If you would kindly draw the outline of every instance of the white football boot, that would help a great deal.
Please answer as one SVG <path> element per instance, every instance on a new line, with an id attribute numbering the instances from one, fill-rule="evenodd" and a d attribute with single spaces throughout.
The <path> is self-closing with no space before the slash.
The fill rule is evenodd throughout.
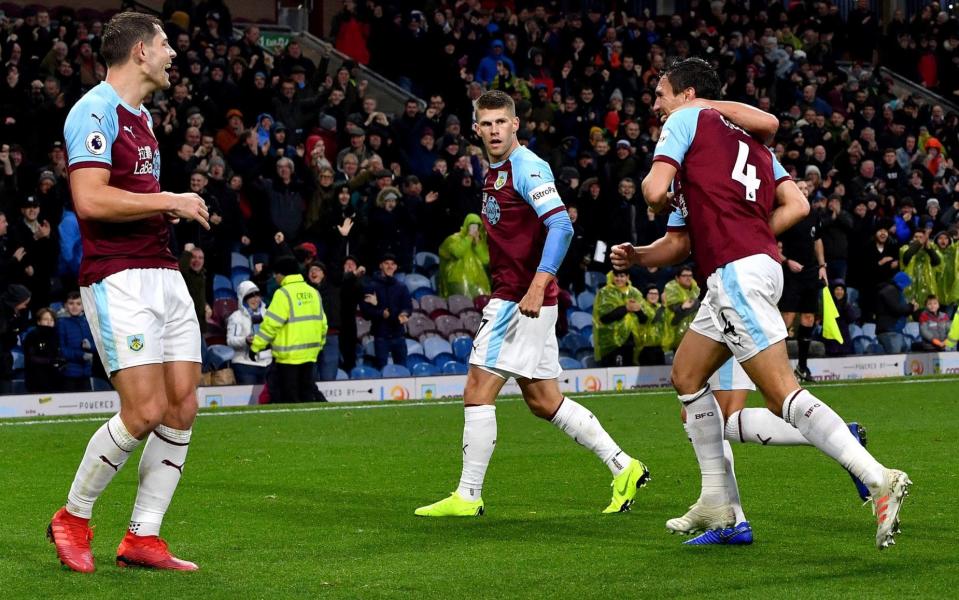
<path id="1" fill-rule="evenodd" d="M 905 472 L 893 469 L 885 469 L 885 479 L 883 484 L 878 490 L 872 490 L 871 501 L 874 514 L 877 520 L 876 547 L 881 550 L 895 544 L 894 536 L 900 532 L 899 523 L 899 514 L 903 501 L 909 493 L 909 488 L 912 483 Z"/>
<path id="2" fill-rule="evenodd" d="M 703 531 L 733 527 L 735 523 L 735 518 L 732 506 L 728 503 L 715 506 L 704 506 L 697 500 L 683 516 L 671 519 L 666 522 L 666 528 L 674 533 L 689 534 L 699 531 Z"/>

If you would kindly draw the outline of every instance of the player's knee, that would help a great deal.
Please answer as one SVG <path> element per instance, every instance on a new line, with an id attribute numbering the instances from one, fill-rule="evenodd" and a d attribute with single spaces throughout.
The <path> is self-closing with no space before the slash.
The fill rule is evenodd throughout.
<path id="1" fill-rule="evenodd" d="M 679 395 L 684 395 L 694 393 L 703 388 L 703 382 L 695 379 L 690 372 L 676 366 L 675 362 L 671 374 L 671 382 L 674 388 Z"/>
<path id="2" fill-rule="evenodd" d="M 120 411 L 124 422 L 134 437 L 141 439 L 151 432 L 163 421 L 167 409 L 165 399 L 158 397 L 157 399 L 144 402 L 135 407 L 125 408 Z"/>
<path id="3" fill-rule="evenodd" d="M 537 397 L 528 399 L 527 404 L 532 414 L 544 420 L 551 420 L 558 410 L 560 402 L 555 399 Z"/>

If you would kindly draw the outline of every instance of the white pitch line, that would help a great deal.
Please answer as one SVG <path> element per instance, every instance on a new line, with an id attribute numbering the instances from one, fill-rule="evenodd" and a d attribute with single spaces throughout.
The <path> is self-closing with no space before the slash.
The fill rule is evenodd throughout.
<path id="1" fill-rule="evenodd" d="M 225 410 L 203 411 L 198 413 L 197 417 L 223 417 L 257 415 L 304 413 L 344 410 L 356 410 L 424 407 L 454 405 L 461 405 L 463 400 L 437 400 L 433 401 L 388 401 L 375 404 L 334 403 L 311 407 L 300 407 L 244 410 Z M 837 382 L 819 382 L 823 388 L 875 385 L 924 384 L 931 383 L 954 382 L 959 383 L 959 377 L 903 380 L 856 380 Z M 0 426 L 20 426 L 98 422 L 103 422 L 104 416 L 73 418 L 67 416 L 21 421 L 0 421 Z M 658 390 L 632 391 L 578 394 L 574 397 L 590 399 L 644 396 L 673 395 L 671 390 L 663 388 Z M 507 397 L 496 400 L 501 403 L 519 401 L 519 397 Z"/>

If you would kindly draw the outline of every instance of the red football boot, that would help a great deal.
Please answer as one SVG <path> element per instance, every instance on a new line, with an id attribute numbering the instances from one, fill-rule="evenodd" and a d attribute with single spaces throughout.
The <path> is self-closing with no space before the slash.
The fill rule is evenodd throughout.
<path id="1" fill-rule="evenodd" d="M 72 515 L 63 507 L 57 511 L 52 518 L 47 530 L 47 538 L 56 545 L 57 554 L 61 563 L 74 571 L 88 573 L 95 571 L 94 559 L 91 550 L 90 543 L 93 538 L 93 532 L 89 525 L 89 520 Z"/>
<path id="2" fill-rule="evenodd" d="M 166 541 L 157 536 L 137 536 L 128 530 L 117 551 L 117 567 L 137 567 L 170 570 L 193 571 L 198 570 L 198 566 L 194 563 L 177 558 L 171 554 Z"/>

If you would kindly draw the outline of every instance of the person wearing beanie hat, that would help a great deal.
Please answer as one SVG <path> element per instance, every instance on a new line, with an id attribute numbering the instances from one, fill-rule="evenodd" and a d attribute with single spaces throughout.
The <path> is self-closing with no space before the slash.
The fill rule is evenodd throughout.
<path id="1" fill-rule="evenodd" d="M 275 364 L 267 379 L 271 402 L 303 402 L 326 401 L 315 387 L 315 366 L 316 360 L 326 341 L 327 321 L 318 292 L 304 280 L 299 264 L 293 256 L 286 254 L 276 259 L 271 266 L 275 280 L 280 286 L 274 293 L 259 330 L 253 337 L 247 355 L 250 360 L 258 362 L 260 353 L 270 346 Z"/>
<path id="2" fill-rule="evenodd" d="M 263 384 L 266 380 L 267 368 L 272 361 L 272 352 L 268 349 L 261 351 L 255 360 L 250 358 L 249 353 L 254 337 L 258 334 L 265 315 L 265 308 L 259 288 L 251 281 L 243 281 L 237 287 L 237 297 L 240 307 L 227 318 L 227 344 L 237 352 L 231 361 L 237 385 L 254 385 Z"/>

